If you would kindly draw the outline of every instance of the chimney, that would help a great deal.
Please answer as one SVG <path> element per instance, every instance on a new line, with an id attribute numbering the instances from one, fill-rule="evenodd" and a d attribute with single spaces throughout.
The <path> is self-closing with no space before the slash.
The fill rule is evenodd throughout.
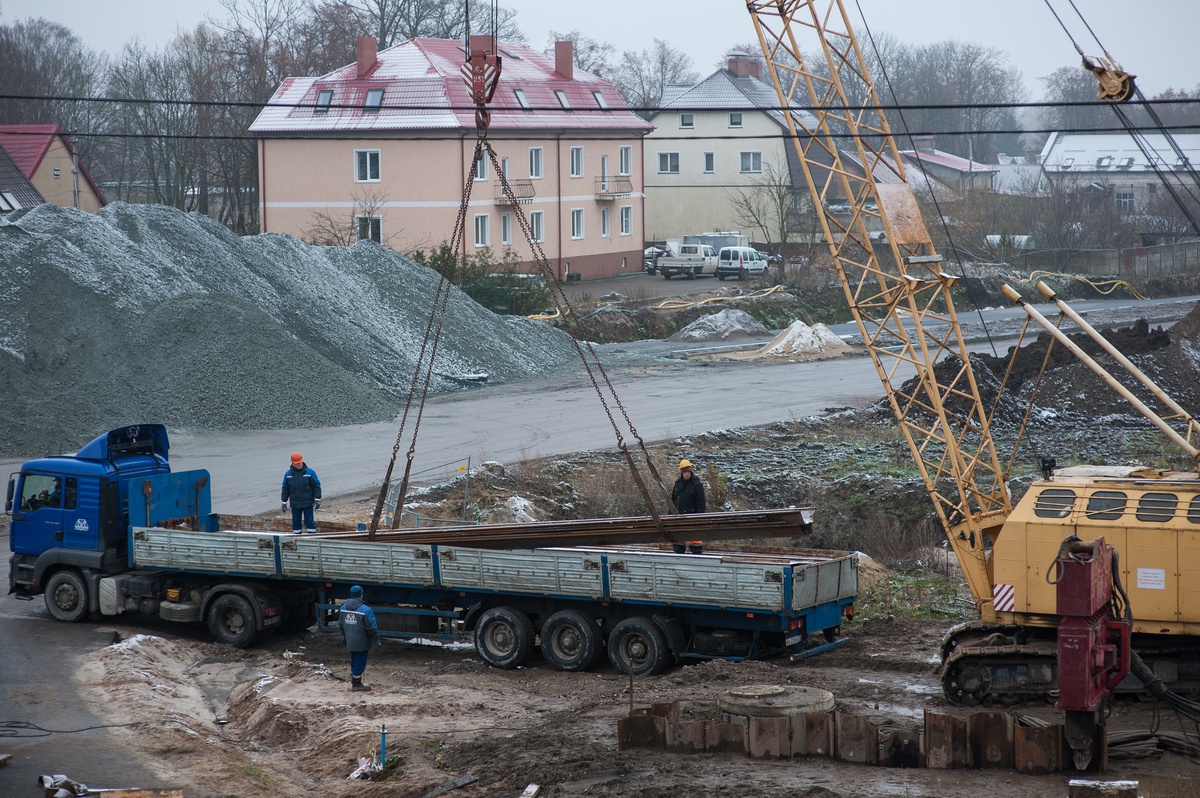
<path id="1" fill-rule="evenodd" d="M 914 146 L 918 152 L 931 153 L 935 153 L 935 137 L 932 135 L 921 135 L 919 136 L 913 136 L 912 139 Z"/>
<path id="2" fill-rule="evenodd" d="M 760 57 L 740 52 L 732 52 L 728 55 L 727 66 L 728 70 L 737 77 L 752 77 L 759 80 L 763 80 L 763 63 Z"/>
<path id="3" fill-rule="evenodd" d="M 573 41 L 569 40 L 555 41 L 555 72 L 562 77 L 568 80 L 573 80 Z"/>
<path id="4" fill-rule="evenodd" d="M 357 78 L 363 78 L 377 65 L 377 43 L 375 38 L 371 36 L 361 36 L 356 39 Z"/>

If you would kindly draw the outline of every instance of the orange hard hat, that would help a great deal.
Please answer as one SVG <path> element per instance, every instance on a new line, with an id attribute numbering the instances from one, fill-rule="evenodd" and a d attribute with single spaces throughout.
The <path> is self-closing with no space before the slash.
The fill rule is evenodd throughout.
<path id="1" fill-rule="evenodd" d="M 294 464 L 302 462 L 303 458 L 300 452 L 293 452 L 291 455 L 291 462 Z"/>

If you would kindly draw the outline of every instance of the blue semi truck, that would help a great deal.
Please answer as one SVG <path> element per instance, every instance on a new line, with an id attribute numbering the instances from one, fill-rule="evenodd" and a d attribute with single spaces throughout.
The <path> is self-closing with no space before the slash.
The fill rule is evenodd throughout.
<path id="1" fill-rule="evenodd" d="M 490 665 L 509 669 L 527 662 L 538 648 L 549 666 L 568 671 L 586 670 L 604 653 L 622 673 L 655 674 L 682 657 L 747 658 L 783 653 L 799 659 L 845 644 L 838 630 L 852 612 L 857 589 L 857 553 L 781 549 L 721 551 L 708 546 L 703 554 L 676 554 L 667 547 L 646 545 L 489 549 L 458 545 L 405 542 L 401 532 L 366 540 L 355 532 L 309 535 L 222 528 L 221 517 L 211 511 L 211 479 L 206 471 L 171 472 L 166 428 L 155 423 L 111 429 L 74 454 L 31 460 L 9 479 L 6 506 L 10 520 L 10 594 L 29 599 L 41 594 L 52 617 L 72 623 L 96 616 L 151 615 L 175 622 L 205 623 L 217 640 L 242 648 L 255 644 L 266 631 L 331 627 L 332 617 L 354 583 L 366 587 L 384 636 L 450 638 L 472 631 L 477 652 Z"/>

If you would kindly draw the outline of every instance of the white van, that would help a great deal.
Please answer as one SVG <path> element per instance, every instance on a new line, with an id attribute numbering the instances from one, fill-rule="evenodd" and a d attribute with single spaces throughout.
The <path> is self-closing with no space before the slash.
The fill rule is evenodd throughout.
<path id="1" fill-rule="evenodd" d="M 748 247 L 724 247 L 720 250 L 715 273 L 718 279 L 723 281 L 727 277 L 735 277 L 739 279 L 744 279 L 749 276 L 756 276 L 764 274 L 769 267 L 765 257 L 755 249 Z"/>

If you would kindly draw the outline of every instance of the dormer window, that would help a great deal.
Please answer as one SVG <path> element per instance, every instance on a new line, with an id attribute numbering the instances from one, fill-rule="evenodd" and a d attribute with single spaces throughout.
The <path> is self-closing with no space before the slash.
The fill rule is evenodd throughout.
<path id="1" fill-rule="evenodd" d="M 602 109 L 608 109 L 607 103 L 601 91 L 592 91 L 593 95 L 595 99 L 597 106 Z"/>
<path id="2" fill-rule="evenodd" d="M 327 114 L 330 107 L 333 95 L 333 90 L 321 90 L 318 94 L 316 104 L 314 110 L 314 114 Z"/>
<path id="3" fill-rule="evenodd" d="M 567 110 L 571 110 L 571 105 L 564 91 L 560 90 L 555 90 L 555 94 L 562 108 Z"/>
<path id="4" fill-rule="evenodd" d="M 381 107 L 384 93 L 384 89 L 369 89 L 366 94 L 363 109 L 365 113 L 378 113 Z"/>
<path id="5" fill-rule="evenodd" d="M 514 94 L 517 101 L 521 108 L 527 110 L 531 110 L 531 106 L 524 91 L 518 88 L 519 89 L 514 89 Z"/>

